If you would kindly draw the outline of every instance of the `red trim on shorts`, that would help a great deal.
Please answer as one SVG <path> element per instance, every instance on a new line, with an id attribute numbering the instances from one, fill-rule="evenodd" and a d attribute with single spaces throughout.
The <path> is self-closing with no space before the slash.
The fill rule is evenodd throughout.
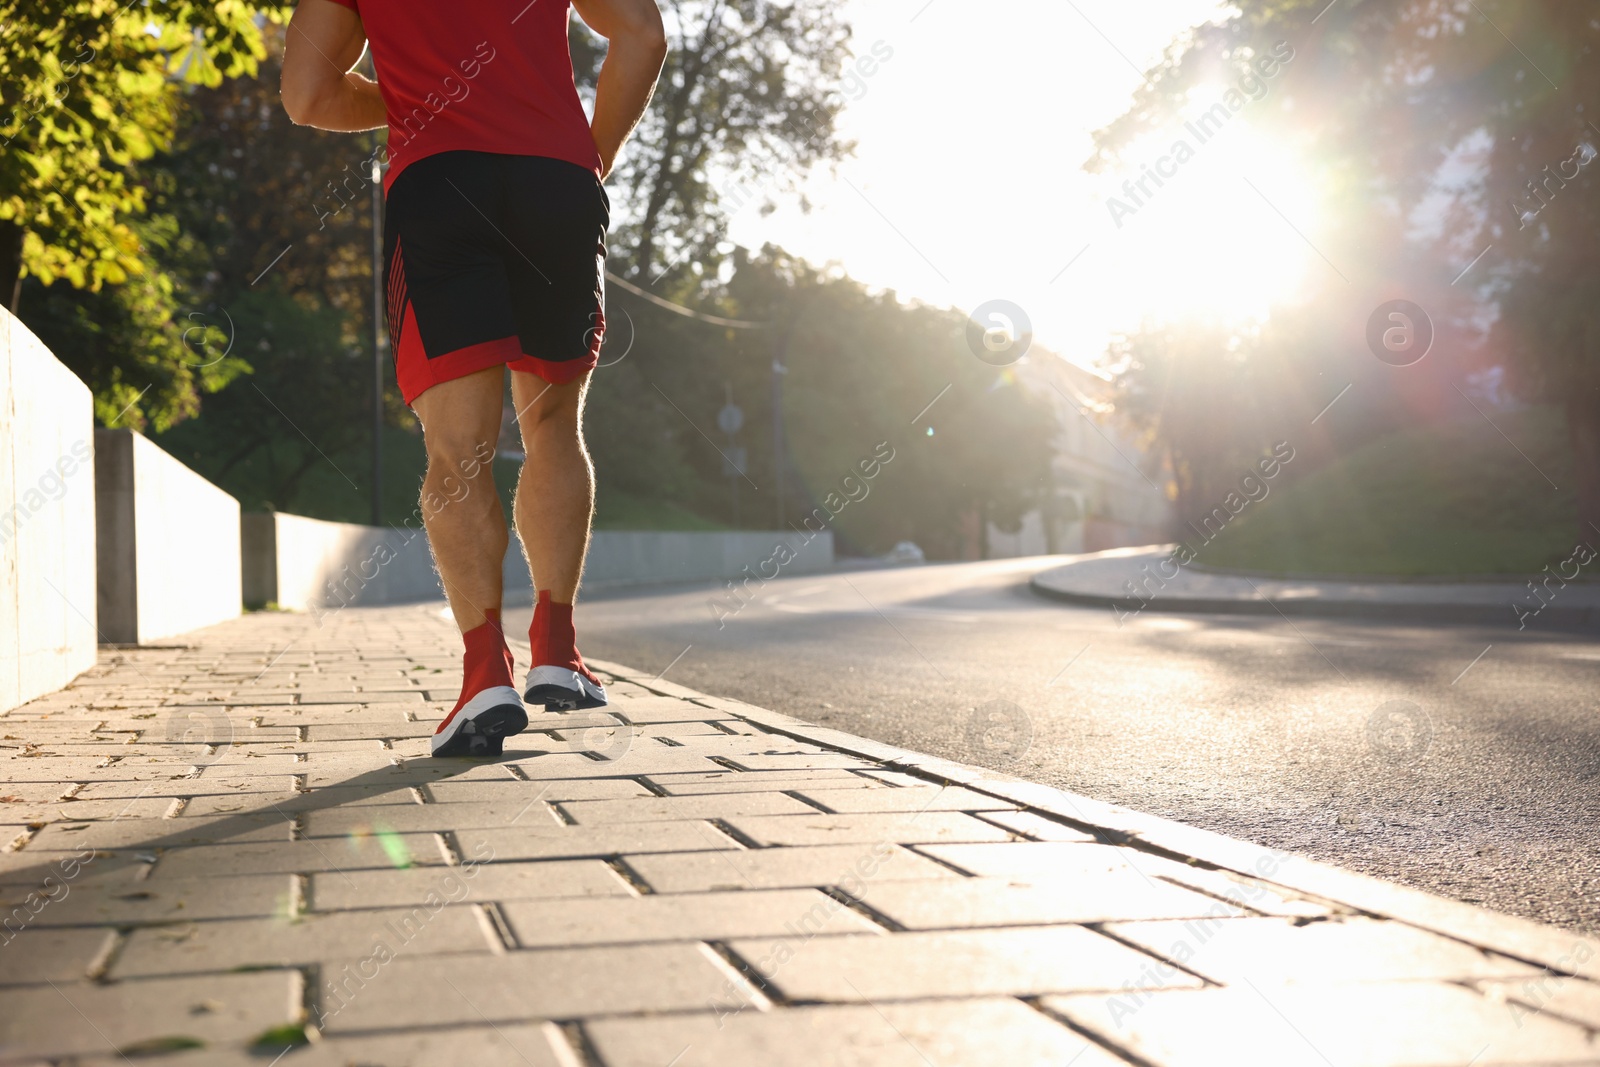
<path id="1" fill-rule="evenodd" d="M 391 276 L 392 285 L 391 300 L 399 300 L 400 324 L 397 337 L 393 340 L 397 382 L 408 407 L 431 386 L 502 364 L 514 371 L 533 374 L 547 382 L 558 385 L 570 383 L 597 367 L 604 331 L 603 313 L 596 313 L 599 324 L 590 331 L 590 344 L 588 354 L 578 359 L 552 361 L 526 355 L 521 349 L 519 339 L 513 335 L 481 343 L 429 358 L 421 340 L 411 303 L 406 299 L 403 270 L 397 269 Z"/>
<path id="2" fill-rule="evenodd" d="M 512 370 L 533 374 L 552 384 L 567 384 L 597 367 L 606 327 L 603 306 L 590 314 L 594 324 L 587 332 L 588 352 L 582 358 L 560 361 L 551 361 L 525 355 L 509 365 Z"/>
<path id="3" fill-rule="evenodd" d="M 563 361 L 549 361 L 521 354 L 519 349 L 519 358 L 509 364 L 511 370 L 535 375 L 549 383 L 560 385 L 573 381 L 595 368 L 598 363 L 598 352 L 592 352 L 583 358 Z"/>
<path id="4" fill-rule="evenodd" d="M 408 304 L 402 334 L 401 359 L 397 359 L 397 376 L 403 397 L 408 405 L 432 386 L 486 369 L 524 359 L 518 339 L 511 336 L 462 348 L 430 359 L 423 350 L 411 309 Z M 415 354 L 408 359 L 404 359 L 409 350 Z"/>

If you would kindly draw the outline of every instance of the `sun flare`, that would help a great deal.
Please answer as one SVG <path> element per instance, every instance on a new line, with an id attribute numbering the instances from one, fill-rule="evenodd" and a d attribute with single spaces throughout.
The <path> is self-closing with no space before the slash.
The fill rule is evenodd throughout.
<path id="1" fill-rule="evenodd" d="M 1148 316 L 1170 319 L 1200 312 L 1229 319 L 1263 316 L 1273 302 L 1291 296 L 1307 282 L 1307 270 L 1321 266 L 1314 245 L 1320 223 L 1318 182 L 1290 148 L 1274 143 L 1248 127 L 1236 123 L 1200 143 L 1190 131 L 1148 137 L 1129 146 L 1120 172 L 1108 176 L 1107 203 L 1117 241 L 1113 251 L 1130 284 L 1137 284 Z"/>

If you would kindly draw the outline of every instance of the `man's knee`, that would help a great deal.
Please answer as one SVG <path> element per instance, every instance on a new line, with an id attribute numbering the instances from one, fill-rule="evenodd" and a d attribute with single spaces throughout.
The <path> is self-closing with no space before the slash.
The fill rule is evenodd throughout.
<path id="1" fill-rule="evenodd" d="M 496 367 L 439 383 L 423 392 L 412 404 L 422 424 L 430 480 L 447 476 L 478 476 L 478 468 L 486 467 L 493 456 L 502 421 L 503 368 Z"/>
<path id="2" fill-rule="evenodd" d="M 519 423 L 524 431 L 540 429 L 548 425 L 577 424 L 588 376 L 572 382 L 558 385 L 544 382 L 536 376 L 518 374 L 512 379 L 524 378 L 526 383 L 519 391 L 527 395 L 518 405 L 517 414 Z"/>
<path id="3" fill-rule="evenodd" d="M 495 453 L 494 442 L 477 435 L 456 431 L 424 435 L 428 463 L 424 484 L 423 501 L 427 513 L 437 512 L 447 502 L 459 502 L 472 495 L 474 488 L 492 483 L 492 463 Z"/>
<path id="4" fill-rule="evenodd" d="M 447 430 L 442 432 L 425 432 L 424 438 L 429 474 L 450 474 L 471 479 L 486 471 L 495 453 L 495 441 L 482 435 L 458 430 Z"/>

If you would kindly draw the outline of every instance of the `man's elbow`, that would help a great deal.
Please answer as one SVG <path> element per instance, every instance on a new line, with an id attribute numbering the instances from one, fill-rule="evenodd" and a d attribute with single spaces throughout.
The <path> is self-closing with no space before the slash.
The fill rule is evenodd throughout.
<path id="1" fill-rule="evenodd" d="M 315 125 L 324 95 L 316 86 L 307 86 L 285 78 L 280 87 L 280 99 L 284 109 L 293 124 L 304 126 Z"/>
<path id="2" fill-rule="evenodd" d="M 647 29 L 630 38 L 636 54 L 641 57 L 641 64 L 658 73 L 662 69 L 669 51 L 668 43 L 663 32 L 658 28 L 653 32 Z"/>
<path id="3" fill-rule="evenodd" d="M 668 52 L 668 44 L 663 23 L 658 9 L 652 3 L 646 11 L 627 25 L 626 31 L 629 38 L 640 51 L 653 57 L 659 62 L 664 60 Z"/>
<path id="4" fill-rule="evenodd" d="M 665 61 L 669 51 L 669 46 L 663 28 L 658 23 L 650 33 L 646 35 L 645 44 L 648 48 L 658 67 Z"/>
<path id="5" fill-rule="evenodd" d="M 663 23 L 659 11 L 655 11 L 652 18 L 648 19 L 641 28 L 642 43 L 651 49 L 652 53 L 664 59 L 668 51 L 668 43 Z"/>

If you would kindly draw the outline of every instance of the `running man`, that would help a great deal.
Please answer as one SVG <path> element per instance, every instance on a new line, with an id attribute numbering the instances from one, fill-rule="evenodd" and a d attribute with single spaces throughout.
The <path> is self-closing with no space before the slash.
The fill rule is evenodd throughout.
<path id="1" fill-rule="evenodd" d="M 526 702 L 570 710 L 603 706 L 606 692 L 577 652 L 572 613 L 587 547 L 594 499 L 593 471 L 582 436 L 583 398 L 604 334 L 604 264 L 610 205 L 602 184 L 652 95 L 667 50 L 655 0 L 570 0 L 585 23 L 610 43 L 598 80 L 593 120 L 587 119 L 576 91 L 568 42 L 568 0 L 301 0 L 289 26 L 281 83 L 282 102 L 293 122 L 339 132 L 388 128 L 385 236 L 388 327 L 400 391 L 423 425 L 427 457 L 422 513 L 436 565 L 465 645 L 461 698 L 433 735 L 432 755 L 499 754 L 505 737 L 527 728 Z M 499 436 L 506 366 L 526 456 L 514 499 L 515 524 L 537 591 L 530 637 L 533 658 L 520 696 L 513 683 L 514 662 L 501 629 L 502 565 L 509 537 L 488 462 Z M 370 40 L 378 82 L 351 72 Z"/>

